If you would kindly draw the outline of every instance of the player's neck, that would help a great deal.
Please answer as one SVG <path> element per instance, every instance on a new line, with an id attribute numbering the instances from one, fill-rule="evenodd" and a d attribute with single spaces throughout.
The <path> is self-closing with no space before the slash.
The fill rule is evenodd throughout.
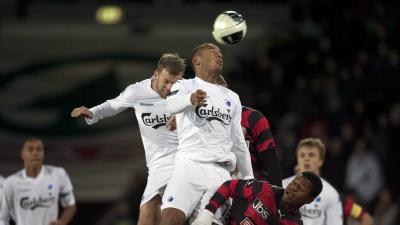
<path id="1" fill-rule="evenodd" d="M 217 75 L 212 74 L 208 73 L 200 73 L 196 75 L 198 76 L 196 77 L 198 77 L 202 80 L 210 83 L 216 84 L 217 82 Z"/>
<path id="2" fill-rule="evenodd" d="M 287 212 L 288 212 L 292 214 L 296 213 L 299 209 L 301 207 L 299 207 L 295 205 L 285 204 L 287 203 L 283 202 L 283 206 Z"/>
<path id="3" fill-rule="evenodd" d="M 42 167 L 42 165 L 38 166 L 29 166 L 25 167 L 25 169 L 27 177 L 29 177 L 36 178 L 40 172 Z"/>
<path id="4" fill-rule="evenodd" d="M 309 171 L 312 172 L 318 175 L 319 177 L 320 175 L 320 170 L 315 170 L 317 171 Z M 303 170 L 305 171 L 298 171 L 297 174 L 307 171 L 308 170 Z"/>

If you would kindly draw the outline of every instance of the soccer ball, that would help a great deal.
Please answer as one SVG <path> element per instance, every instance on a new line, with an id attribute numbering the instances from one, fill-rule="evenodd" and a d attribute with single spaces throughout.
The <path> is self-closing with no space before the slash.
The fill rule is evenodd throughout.
<path id="1" fill-rule="evenodd" d="M 245 37 L 247 29 L 247 25 L 245 20 L 243 19 L 242 15 L 237 12 L 233 11 L 225 11 L 217 16 L 213 26 L 213 30 L 212 34 L 215 40 L 219 43 L 226 45 L 233 45 L 239 42 Z"/>

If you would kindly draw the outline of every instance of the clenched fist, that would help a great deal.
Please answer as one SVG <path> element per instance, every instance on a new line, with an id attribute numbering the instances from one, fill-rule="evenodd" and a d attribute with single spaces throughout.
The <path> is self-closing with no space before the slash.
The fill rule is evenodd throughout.
<path id="1" fill-rule="evenodd" d="M 75 118 L 77 117 L 81 117 L 81 116 L 91 119 L 93 116 L 92 112 L 87 108 L 84 106 L 80 106 L 82 107 L 75 108 L 71 113 L 71 117 Z"/>
<path id="2" fill-rule="evenodd" d="M 206 103 L 207 93 L 204 91 L 200 89 L 197 90 L 191 94 L 190 98 L 191 104 L 197 106 L 201 106 L 205 104 Z"/>

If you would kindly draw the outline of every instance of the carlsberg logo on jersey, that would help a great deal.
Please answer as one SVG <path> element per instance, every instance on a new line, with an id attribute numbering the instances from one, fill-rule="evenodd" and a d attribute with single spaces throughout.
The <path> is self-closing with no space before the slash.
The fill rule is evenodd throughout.
<path id="1" fill-rule="evenodd" d="M 198 105 L 195 109 L 196 114 L 198 117 L 207 119 L 208 121 L 215 120 L 219 121 L 224 124 L 227 125 L 229 125 L 231 121 L 232 118 L 229 113 L 230 111 L 230 109 L 226 109 L 228 113 L 223 113 L 222 110 L 213 106 L 210 108 L 206 108 L 207 106 L 207 104 L 204 105 L 199 107 Z"/>
<path id="2" fill-rule="evenodd" d="M 321 217 L 322 212 L 320 211 L 322 210 L 310 208 L 310 206 L 308 209 L 306 205 L 304 205 L 304 206 L 300 208 L 300 213 L 303 217 L 310 218 L 317 218 Z"/>
<path id="3" fill-rule="evenodd" d="M 153 117 L 151 113 L 142 113 L 141 116 L 143 123 L 147 126 L 149 126 L 155 129 L 157 129 L 162 126 L 165 125 L 170 118 L 171 116 L 164 114 L 161 116 L 157 115 L 153 115 Z"/>
<path id="4" fill-rule="evenodd" d="M 39 198 L 38 199 L 32 198 L 34 199 L 29 199 L 29 197 L 25 197 L 21 198 L 20 203 L 21 208 L 25 209 L 29 210 L 27 209 L 33 210 L 39 207 L 45 207 L 45 208 L 49 207 L 56 202 L 56 198 L 54 196 L 44 197 L 39 196 Z"/>
<path id="5" fill-rule="evenodd" d="M 264 205 L 257 197 L 253 202 L 252 206 L 253 208 L 257 213 L 258 214 L 264 219 L 267 219 L 271 213 L 269 211 Z"/>

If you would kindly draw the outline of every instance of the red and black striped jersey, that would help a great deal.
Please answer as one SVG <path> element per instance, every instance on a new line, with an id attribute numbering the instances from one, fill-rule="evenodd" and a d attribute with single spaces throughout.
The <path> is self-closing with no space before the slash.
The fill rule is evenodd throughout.
<path id="1" fill-rule="evenodd" d="M 246 141 L 248 145 L 250 151 L 254 177 L 260 180 L 265 180 L 269 182 L 274 185 L 282 186 L 282 178 L 280 170 L 280 165 L 277 156 L 275 143 L 268 120 L 261 112 L 254 109 L 248 107 L 242 106 L 242 116 L 241 123 Z"/>
<path id="2" fill-rule="evenodd" d="M 290 225 L 302 225 L 301 217 L 298 211 L 293 214 L 286 211 L 283 206 L 282 201 L 282 197 L 284 189 L 280 187 L 272 185 L 265 181 L 252 179 L 250 180 L 229 180 L 222 184 L 218 190 L 212 197 L 206 207 L 206 209 L 213 213 L 229 198 L 232 197 L 232 208 L 231 208 L 229 224 L 234 225 L 271 225 L 275 224 Z"/>

